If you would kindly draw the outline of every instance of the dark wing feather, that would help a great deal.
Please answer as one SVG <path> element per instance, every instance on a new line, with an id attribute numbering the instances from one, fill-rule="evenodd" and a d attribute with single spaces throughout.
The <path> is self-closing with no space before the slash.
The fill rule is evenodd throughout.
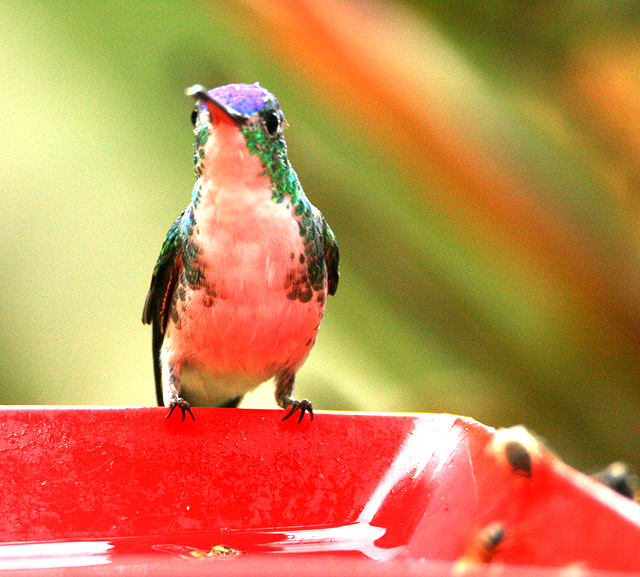
<path id="1" fill-rule="evenodd" d="M 336 238 L 333 232 L 327 223 L 323 220 L 323 248 L 325 261 L 327 269 L 328 283 L 328 291 L 329 295 L 334 295 L 336 292 L 339 280 L 339 250 Z"/>
<path id="2" fill-rule="evenodd" d="M 165 240 L 152 275 L 151 285 L 144 306 L 142 320 L 143 324 L 152 324 L 153 337 L 152 344 L 153 358 L 157 400 L 159 405 L 163 405 L 162 392 L 162 379 L 160 357 L 160 352 L 168 319 L 170 306 L 182 267 L 182 238 L 180 228 L 183 212 L 174 222 L 169 231 Z"/>

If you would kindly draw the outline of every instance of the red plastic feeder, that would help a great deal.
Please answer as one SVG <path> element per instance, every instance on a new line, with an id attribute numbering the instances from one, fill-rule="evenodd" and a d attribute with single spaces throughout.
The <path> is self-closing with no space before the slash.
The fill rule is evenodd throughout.
<path id="1" fill-rule="evenodd" d="M 313 422 L 281 421 L 281 410 L 195 409 L 196 421 L 164 418 L 164 408 L 91 408 L 11 407 L 0 410 L 0 568 L 27 574 L 130 575 L 350 575 L 540 575 L 587 576 L 640 571 L 640 506 L 563 464 L 520 427 L 497 432 L 465 417 L 425 414 L 390 415 L 317 412 Z"/>

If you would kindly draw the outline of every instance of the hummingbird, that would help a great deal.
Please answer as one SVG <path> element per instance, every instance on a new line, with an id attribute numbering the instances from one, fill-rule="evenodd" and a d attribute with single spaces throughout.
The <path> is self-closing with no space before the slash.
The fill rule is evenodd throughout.
<path id="1" fill-rule="evenodd" d="M 339 279 L 339 251 L 336 237 L 319 210 L 309 202 L 289 161 L 283 131 L 287 124 L 276 97 L 258 84 L 227 84 L 208 91 L 198 84 L 184 91 L 196 101 L 191 117 L 194 128 L 194 168 L 196 180 L 189 204 L 170 227 L 154 269 L 141 321 L 152 326 L 152 348 L 157 404 L 169 407 L 168 418 L 176 408 L 195 419 L 190 406 L 237 407 L 244 395 L 274 377 L 276 404 L 288 411 L 283 420 L 299 411 L 299 423 L 307 412 L 313 420 L 312 402 L 293 398 L 296 375 L 314 345 L 324 313 L 327 296 L 335 294 Z"/>

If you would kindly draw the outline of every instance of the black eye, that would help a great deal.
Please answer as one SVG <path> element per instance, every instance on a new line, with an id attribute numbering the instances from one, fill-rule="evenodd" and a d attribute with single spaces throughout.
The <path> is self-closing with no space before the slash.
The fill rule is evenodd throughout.
<path id="1" fill-rule="evenodd" d="M 275 136 L 278 132 L 280 127 L 280 118 L 278 114 L 274 111 L 269 111 L 265 116 L 265 125 L 268 132 L 271 136 Z"/>
<path id="2" fill-rule="evenodd" d="M 191 116 L 191 121 L 194 126 L 196 125 L 196 123 L 198 116 L 198 109 L 197 107 L 192 111 Z"/>

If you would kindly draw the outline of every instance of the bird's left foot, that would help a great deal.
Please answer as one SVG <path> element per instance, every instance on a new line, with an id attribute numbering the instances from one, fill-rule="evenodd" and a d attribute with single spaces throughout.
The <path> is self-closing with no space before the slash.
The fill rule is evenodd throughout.
<path id="1" fill-rule="evenodd" d="M 300 401 L 298 400 L 292 400 L 292 403 L 286 408 L 290 409 L 288 413 L 283 417 L 283 421 L 287 419 L 292 416 L 295 412 L 299 410 L 300 414 L 298 419 L 298 423 L 300 423 L 304 416 L 305 412 L 309 412 L 310 420 L 313 420 L 313 412 L 312 403 L 308 400 L 305 399 Z"/>

